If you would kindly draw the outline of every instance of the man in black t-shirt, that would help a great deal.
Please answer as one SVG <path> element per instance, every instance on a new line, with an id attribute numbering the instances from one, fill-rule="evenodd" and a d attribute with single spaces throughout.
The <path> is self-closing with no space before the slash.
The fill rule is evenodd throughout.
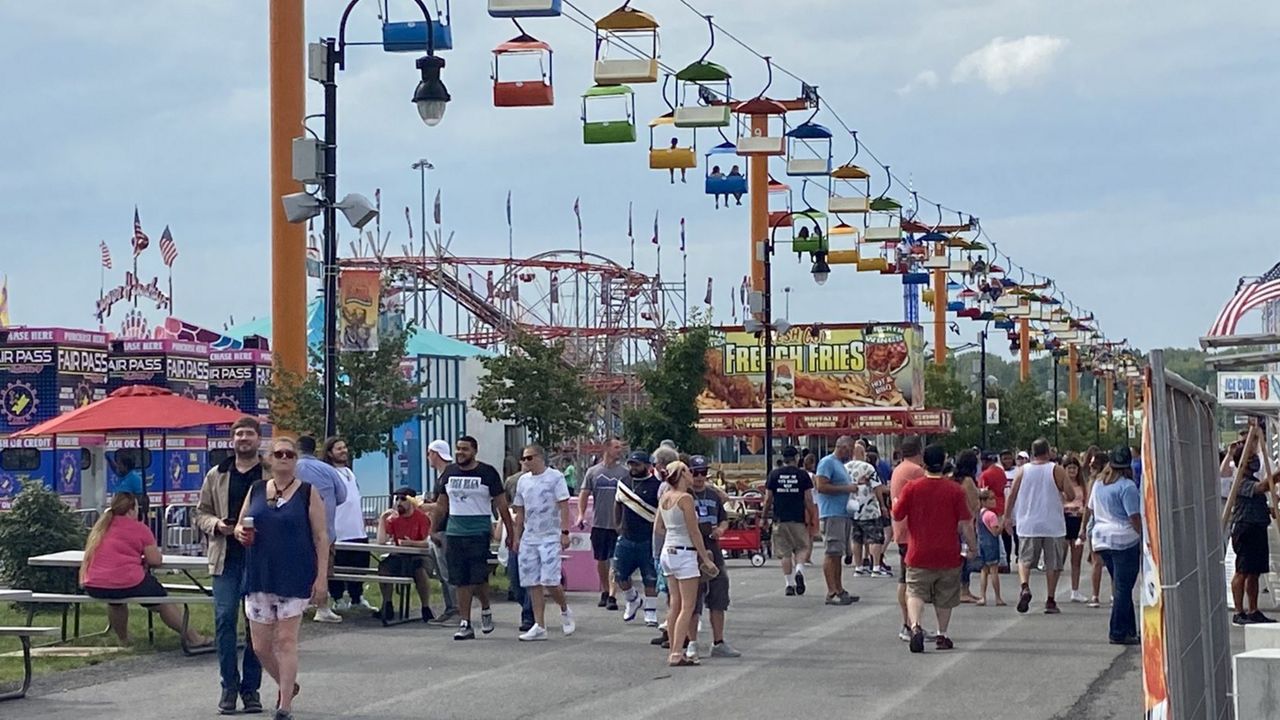
<path id="1" fill-rule="evenodd" d="M 763 508 L 763 517 L 773 519 L 771 532 L 772 554 L 780 559 L 786 583 L 785 596 L 803 595 L 806 591 L 803 570 L 811 550 L 811 537 L 805 519 L 816 511 L 812 494 L 814 486 L 810 474 L 796 463 L 800 452 L 794 447 L 789 446 L 783 449 L 783 466 L 772 471 L 766 483 L 766 495 Z"/>
<path id="2" fill-rule="evenodd" d="M 433 525 L 445 525 L 446 543 L 445 552 L 448 575 L 457 592 L 460 624 L 454 640 L 471 640 L 475 638 L 471 620 L 471 602 L 473 595 L 479 599 L 481 607 L 481 631 L 485 634 L 493 633 L 494 627 L 489 598 L 489 561 L 493 514 L 495 510 L 506 529 L 508 549 L 514 538 L 513 525 L 501 477 L 495 468 L 476 459 L 478 442 L 470 436 L 462 436 L 455 445 L 455 462 L 447 466 L 437 481 Z"/>
<path id="3" fill-rule="evenodd" d="M 656 606 L 657 590 L 657 569 L 654 561 L 653 542 L 654 525 L 661 482 L 653 473 L 649 454 L 642 451 L 631 452 L 627 462 L 629 476 L 618 483 L 615 501 L 615 523 L 619 531 L 614 557 L 615 579 L 620 590 L 624 592 L 626 600 L 623 616 L 624 623 L 633 620 L 641 605 L 639 594 L 632 586 L 631 577 L 639 569 L 644 590 L 643 608 L 646 625 L 656 627 L 658 623 Z"/>

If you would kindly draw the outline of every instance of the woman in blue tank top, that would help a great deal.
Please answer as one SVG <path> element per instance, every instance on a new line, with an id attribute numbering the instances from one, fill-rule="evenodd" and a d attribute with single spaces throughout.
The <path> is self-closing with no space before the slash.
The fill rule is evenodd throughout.
<path id="1" fill-rule="evenodd" d="M 323 597 L 328 570 L 329 544 L 324 506 L 319 494 L 295 476 L 298 452 L 293 440 L 284 436 L 272 442 L 272 478 L 254 483 L 247 497 L 234 534 L 246 547 L 245 611 L 248 618 L 254 648 L 263 666 L 281 688 L 275 720 L 291 720 L 291 701 L 300 689 L 296 681 L 298 669 L 298 635 L 303 613 L 313 597 Z"/>

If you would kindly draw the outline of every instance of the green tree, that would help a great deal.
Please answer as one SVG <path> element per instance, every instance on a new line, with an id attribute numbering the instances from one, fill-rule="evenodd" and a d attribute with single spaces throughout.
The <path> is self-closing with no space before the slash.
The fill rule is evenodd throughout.
<path id="1" fill-rule="evenodd" d="M 930 407 L 951 410 L 954 431 L 948 435 L 937 438 L 951 453 L 981 444 L 981 423 L 984 418 L 983 411 L 977 397 L 957 376 L 955 365 L 949 357 L 948 363 L 944 368 L 928 362 L 925 369 L 925 392 L 926 404 Z"/>
<path id="2" fill-rule="evenodd" d="M 548 344 L 535 335 L 520 332 L 509 345 L 506 354 L 485 358 L 481 361 L 487 372 L 479 381 L 479 388 L 474 398 L 474 406 L 489 420 L 507 421 L 526 427 L 533 442 L 551 448 L 584 434 L 590 429 L 590 419 L 598 402 L 598 394 L 585 383 L 580 369 L 565 360 L 563 343 Z"/>
<path id="3" fill-rule="evenodd" d="M 338 432 L 345 438 L 353 458 L 367 453 L 396 450 L 392 430 L 428 410 L 421 397 L 426 384 L 401 371 L 407 352 L 407 343 L 415 329 L 411 322 L 403 331 L 380 333 L 378 350 L 371 352 L 341 352 L 338 359 L 339 379 L 336 391 Z M 298 375 L 277 366 L 268 392 L 272 407 L 271 420 L 278 427 L 319 434 L 324 431 L 324 396 L 322 375 L 315 372 Z M 322 365 L 322 359 L 313 353 L 312 365 Z"/>
<path id="4" fill-rule="evenodd" d="M 10 511 L 0 514 L 0 578 L 7 586 L 45 592 L 74 592 L 77 585 L 76 572 L 72 569 L 32 567 L 27 564 L 28 557 L 83 548 L 87 533 L 83 523 L 60 499 L 58 495 L 37 480 L 28 480 L 15 498 Z"/>
<path id="5" fill-rule="evenodd" d="M 1003 449 L 1027 450 L 1036 438 L 1049 436 L 1052 432 L 1053 411 L 1051 401 L 1045 398 L 1042 392 L 1030 382 L 1020 382 L 1007 389 L 1003 387 L 989 393 L 1000 399 L 1000 424 L 988 427 L 989 447 Z"/>
<path id="6" fill-rule="evenodd" d="M 649 400 L 647 404 L 630 408 L 624 412 L 623 423 L 629 444 L 634 448 L 655 449 L 663 439 L 671 439 L 684 451 L 692 453 L 706 452 L 711 443 L 696 430 L 697 410 L 696 399 L 706 385 L 706 354 L 711 344 L 711 330 L 708 324 L 697 323 L 682 332 L 672 331 L 666 342 L 661 358 L 654 367 L 641 370 L 639 376 Z"/>

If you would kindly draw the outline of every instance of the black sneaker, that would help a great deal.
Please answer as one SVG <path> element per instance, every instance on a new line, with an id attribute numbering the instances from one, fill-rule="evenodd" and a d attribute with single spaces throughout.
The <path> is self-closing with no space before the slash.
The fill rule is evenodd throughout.
<path id="1" fill-rule="evenodd" d="M 1244 613 L 1236 613 L 1232 619 L 1232 624 L 1238 626 L 1243 626 L 1255 623 L 1251 618 L 1251 616 Z"/>
<path id="2" fill-rule="evenodd" d="M 925 632 L 918 624 L 912 631 L 909 643 L 909 652 L 918 654 L 924 652 Z"/>
<path id="3" fill-rule="evenodd" d="M 786 586 L 785 591 L 785 596 L 797 596 L 797 591 L 796 587 L 792 586 Z"/>
<path id="4" fill-rule="evenodd" d="M 607 606 L 609 597 L 607 592 L 602 592 L 598 603 L 596 607 L 604 608 Z"/>
<path id="5" fill-rule="evenodd" d="M 235 690 L 223 689 L 218 705 L 219 713 L 223 715 L 230 715 L 236 713 L 237 707 L 238 694 Z"/>
<path id="6" fill-rule="evenodd" d="M 1132 646 L 1136 646 L 1141 644 L 1141 640 L 1135 636 L 1129 636 L 1124 638 L 1114 639 L 1110 639 L 1109 643 L 1113 645 Z"/>
<path id="7" fill-rule="evenodd" d="M 1247 615 L 1251 623 L 1258 624 L 1270 624 L 1278 621 L 1265 615 L 1260 611 L 1256 611 Z"/>
<path id="8" fill-rule="evenodd" d="M 851 566 L 853 563 L 853 558 L 851 554 L 846 554 L 843 559 L 844 566 Z"/>
<path id="9" fill-rule="evenodd" d="M 374 611 L 373 616 L 376 619 L 387 621 L 393 620 L 395 616 L 395 612 L 393 603 L 389 601 L 383 603 L 381 610 Z"/>
<path id="10" fill-rule="evenodd" d="M 423 607 L 421 611 L 423 623 L 429 622 L 435 618 L 433 611 L 428 607 Z"/>
<path id="11" fill-rule="evenodd" d="M 244 714 L 258 714 L 263 712 L 263 706 L 260 698 L 260 694 L 255 690 L 250 692 L 243 692 L 240 696 L 243 707 Z"/>
<path id="12" fill-rule="evenodd" d="M 519 627 L 519 632 L 523 633 L 528 631 L 533 627 L 534 623 L 530 621 L 523 621 Z"/>
<path id="13" fill-rule="evenodd" d="M 649 644 L 656 646 L 669 647 L 669 637 L 667 631 L 663 630 L 661 635 L 651 640 Z"/>
<path id="14" fill-rule="evenodd" d="M 608 596 L 607 601 L 605 607 L 607 611 L 618 611 L 619 607 L 616 598 L 613 596 Z"/>
<path id="15" fill-rule="evenodd" d="M 797 595 L 804 595 L 806 590 L 806 586 L 803 573 L 798 572 L 795 576 L 795 589 Z"/>
<path id="16" fill-rule="evenodd" d="M 475 635 L 474 630 L 469 622 L 464 620 L 460 624 L 459 628 L 452 638 L 456 641 L 475 640 Z"/>
<path id="17" fill-rule="evenodd" d="M 1016 607 L 1017 613 L 1027 613 L 1032 599 L 1032 593 L 1028 587 L 1023 587 L 1020 594 L 1019 600 Z"/>

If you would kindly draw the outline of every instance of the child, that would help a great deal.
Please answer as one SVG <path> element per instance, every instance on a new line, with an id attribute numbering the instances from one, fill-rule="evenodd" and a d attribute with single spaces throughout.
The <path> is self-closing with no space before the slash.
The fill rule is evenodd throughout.
<path id="1" fill-rule="evenodd" d="M 982 564 L 979 599 L 975 605 L 986 606 L 988 580 L 993 584 L 996 606 L 1006 606 L 1001 596 L 999 571 L 1000 555 L 1000 540 L 1003 529 L 1003 520 L 995 513 L 996 499 L 994 494 L 990 489 L 984 488 L 979 491 L 979 498 L 981 506 L 978 534 L 980 557 Z"/>

